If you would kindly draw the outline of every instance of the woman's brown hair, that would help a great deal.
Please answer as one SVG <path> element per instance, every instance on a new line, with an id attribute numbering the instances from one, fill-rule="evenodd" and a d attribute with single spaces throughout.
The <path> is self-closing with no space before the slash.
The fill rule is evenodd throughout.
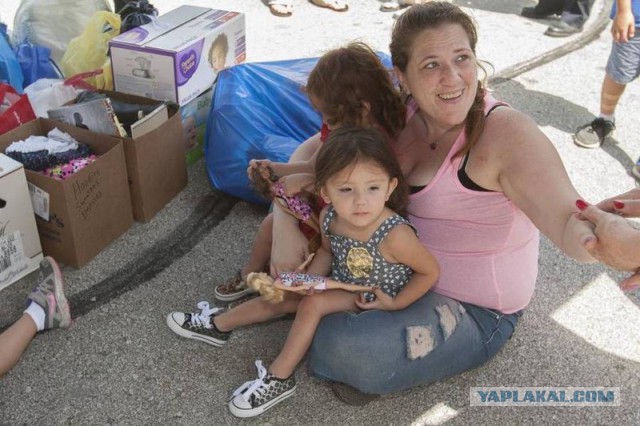
<path id="1" fill-rule="evenodd" d="M 372 128 L 352 127 L 342 127 L 332 131 L 318 153 L 315 166 L 315 181 L 317 190 L 324 186 L 330 178 L 345 169 L 354 165 L 359 161 L 375 163 L 387 172 L 390 179 L 394 178 L 398 179 L 398 184 L 386 203 L 386 206 L 405 217 L 408 200 L 408 187 L 396 157 L 386 137 L 378 130 Z"/>
<path id="2" fill-rule="evenodd" d="M 433 29 L 445 24 L 456 24 L 461 26 L 468 37 L 471 49 L 475 56 L 478 37 L 476 26 L 472 18 L 459 7 L 448 2 L 436 1 L 412 6 L 398 18 L 393 28 L 390 49 L 393 65 L 405 74 L 414 45 L 415 39 L 425 30 Z M 485 90 L 483 82 L 479 81 L 474 101 L 468 113 L 465 121 L 466 143 L 456 155 L 465 155 L 477 141 L 482 133 L 485 124 L 484 103 Z"/>
<path id="3" fill-rule="evenodd" d="M 395 136 L 405 127 L 406 109 L 398 90 L 393 83 L 390 71 L 386 69 L 379 58 L 371 48 L 364 43 L 354 42 L 346 46 L 328 52 L 321 57 L 310 74 L 305 90 L 313 101 L 319 103 L 316 107 L 326 114 L 330 113 L 329 119 L 342 125 L 361 126 L 365 106 L 362 103 L 367 103 L 370 108 L 370 114 L 378 125 L 382 127 L 391 137 Z"/>

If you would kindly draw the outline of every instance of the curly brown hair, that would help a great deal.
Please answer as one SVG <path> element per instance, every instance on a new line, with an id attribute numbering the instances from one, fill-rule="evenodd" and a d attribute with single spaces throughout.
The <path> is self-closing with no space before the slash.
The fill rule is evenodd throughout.
<path id="1" fill-rule="evenodd" d="M 405 73 L 414 45 L 414 41 L 423 31 L 436 28 L 445 24 L 453 24 L 460 25 L 468 36 L 471 49 L 475 57 L 478 38 L 476 25 L 473 19 L 459 7 L 448 2 L 440 1 L 435 1 L 412 6 L 398 18 L 393 27 L 390 48 L 393 65 L 398 68 L 401 72 Z M 484 98 L 486 91 L 483 81 L 479 81 L 475 98 L 465 120 L 466 144 L 455 155 L 463 155 L 469 151 L 478 140 L 484 128 L 485 123 L 484 104 Z M 479 62 L 478 66 L 484 70 Z"/>
<path id="2" fill-rule="evenodd" d="M 406 116 L 406 108 L 392 79 L 390 70 L 386 69 L 379 58 L 369 46 L 360 42 L 352 42 L 346 46 L 326 52 L 319 60 L 310 74 L 305 90 L 311 99 L 316 103 L 316 107 L 328 117 L 328 124 L 361 126 L 365 102 L 369 105 L 371 115 L 377 124 L 383 128 L 392 138 L 404 128 Z"/>
<path id="3" fill-rule="evenodd" d="M 339 128 L 331 132 L 327 139 L 318 152 L 315 168 L 315 181 L 317 193 L 325 185 L 330 178 L 336 174 L 360 161 L 374 162 L 388 173 L 390 179 L 397 178 L 398 184 L 386 203 L 386 206 L 405 217 L 408 200 L 408 187 L 397 159 L 387 138 L 378 130 L 371 128 L 353 127 L 349 126 Z"/>

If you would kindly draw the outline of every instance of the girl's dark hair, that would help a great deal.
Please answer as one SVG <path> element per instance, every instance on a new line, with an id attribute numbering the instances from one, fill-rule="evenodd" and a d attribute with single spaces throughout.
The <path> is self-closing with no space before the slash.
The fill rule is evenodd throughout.
<path id="1" fill-rule="evenodd" d="M 387 138 L 378 130 L 372 128 L 352 127 L 342 127 L 332 131 L 318 153 L 315 164 L 315 181 L 317 190 L 324 186 L 331 177 L 360 161 L 365 162 L 372 162 L 378 165 L 387 172 L 390 178 L 397 178 L 398 184 L 385 205 L 405 217 L 408 198 L 408 187 L 403 175 L 399 164 Z"/>
<path id="2" fill-rule="evenodd" d="M 472 18 L 457 6 L 447 2 L 435 1 L 412 6 L 398 18 L 393 27 L 390 49 L 393 65 L 405 74 L 413 50 L 416 38 L 425 30 L 430 30 L 446 24 L 453 24 L 460 25 L 468 36 L 471 49 L 476 55 L 476 46 L 478 38 L 476 26 Z M 485 90 L 483 82 L 478 81 L 478 89 L 473 104 L 467 115 L 465 122 L 467 144 L 455 155 L 463 155 L 470 150 L 480 137 L 485 125 L 484 102 Z"/>
<path id="3" fill-rule="evenodd" d="M 396 136 L 405 126 L 406 110 L 398 89 L 394 86 L 390 71 L 386 69 L 379 58 L 371 48 L 364 43 L 354 42 L 346 46 L 328 52 L 321 57 L 310 74 L 305 90 L 310 97 L 315 98 L 320 105 L 315 105 L 326 115 L 333 115 L 329 118 L 342 125 L 361 126 L 364 107 L 363 102 L 368 103 L 371 109 L 370 113 L 374 120 L 392 137 Z"/>

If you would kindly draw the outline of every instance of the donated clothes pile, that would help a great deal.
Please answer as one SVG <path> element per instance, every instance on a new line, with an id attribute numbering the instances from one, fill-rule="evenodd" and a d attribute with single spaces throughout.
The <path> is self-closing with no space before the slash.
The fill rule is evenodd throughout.
<path id="1" fill-rule="evenodd" d="M 60 0 L 23 0 L 15 16 L 13 34 L 9 37 L 6 24 L 0 23 L 0 81 L 3 85 L 0 95 L 0 117 L 4 123 L 0 126 L 0 135 L 37 117 L 47 117 L 47 111 L 72 101 L 85 90 L 111 89 L 110 72 L 104 72 L 109 65 L 107 54 L 108 41 L 120 32 L 149 22 L 158 12 L 146 1 L 124 2 L 119 14 L 111 13 L 109 3 L 104 0 L 96 0 L 81 2 L 71 2 Z M 40 172 L 57 179 L 64 179 L 96 160 L 96 156 L 87 144 L 80 144 L 67 134 L 56 129 L 47 136 L 31 136 L 25 140 L 12 143 L 3 153 L 23 164 L 26 169 Z M 51 19 L 51 10 L 66 18 L 62 20 Z"/>

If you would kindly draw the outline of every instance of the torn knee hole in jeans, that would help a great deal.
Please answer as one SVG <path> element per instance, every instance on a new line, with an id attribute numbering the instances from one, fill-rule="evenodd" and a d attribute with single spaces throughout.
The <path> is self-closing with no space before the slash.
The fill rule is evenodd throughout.
<path id="1" fill-rule="evenodd" d="M 436 347 L 436 341 L 431 326 L 409 326 L 407 329 L 407 353 L 409 359 L 415 359 L 423 357 L 430 353 Z M 443 337 L 446 341 L 456 328 L 458 321 L 451 309 L 448 305 L 443 305 L 435 308 L 440 320 L 440 326 Z"/>

